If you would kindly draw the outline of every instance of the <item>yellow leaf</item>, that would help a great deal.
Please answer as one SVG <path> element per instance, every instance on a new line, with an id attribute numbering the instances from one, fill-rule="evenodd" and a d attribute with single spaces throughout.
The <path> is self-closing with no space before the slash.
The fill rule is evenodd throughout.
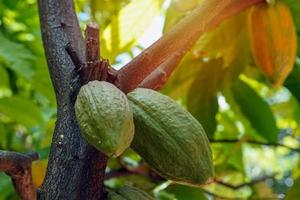
<path id="1" fill-rule="evenodd" d="M 44 179 L 46 171 L 48 160 L 39 160 L 32 163 L 32 176 L 33 182 L 36 187 L 40 187 Z"/>

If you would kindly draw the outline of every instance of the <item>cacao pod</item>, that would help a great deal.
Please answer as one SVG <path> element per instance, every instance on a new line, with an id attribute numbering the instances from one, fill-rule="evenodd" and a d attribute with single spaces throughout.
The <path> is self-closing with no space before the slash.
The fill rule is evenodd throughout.
<path id="1" fill-rule="evenodd" d="M 256 64 L 275 86 L 280 86 L 284 81 L 292 69 L 296 59 L 297 43 L 297 37 L 295 27 L 292 16 L 289 9 L 283 1 L 276 1 L 276 3 L 268 4 L 265 2 L 255 5 L 249 13 L 249 26 L 250 40 L 253 54 Z"/>
<path id="2" fill-rule="evenodd" d="M 184 184 L 199 185 L 205 183 L 208 179 L 212 177 L 214 173 L 212 159 L 212 154 L 207 136 L 199 122 L 188 112 L 181 107 L 172 99 L 153 90 L 148 89 L 138 88 L 127 95 L 133 111 L 135 127 L 135 135 L 132 144 L 132 148 L 159 174 L 163 177 Z"/>
<path id="3" fill-rule="evenodd" d="M 109 192 L 107 198 L 107 200 L 154 200 L 150 195 L 143 191 L 135 187 L 128 186 L 124 186 L 114 192 Z"/>
<path id="4" fill-rule="evenodd" d="M 75 104 L 75 109 L 76 115 L 83 137 L 94 147 L 108 156 L 116 157 L 122 154 L 123 151 L 129 147 L 134 135 L 134 128 L 132 111 L 129 105 L 126 95 L 116 87 L 108 82 L 101 81 L 92 81 L 82 87 L 77 97 Z"/>

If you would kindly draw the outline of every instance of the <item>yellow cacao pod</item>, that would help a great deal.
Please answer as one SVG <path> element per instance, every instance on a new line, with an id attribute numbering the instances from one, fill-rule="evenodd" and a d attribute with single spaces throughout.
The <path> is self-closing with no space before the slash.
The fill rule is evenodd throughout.
<path id="1" fill-rule="evenodd" d="M 212 155 L 209 142 L 205 132 L 199 122 L 188 112 L 181 107 L 173 100 L 167 96 L 153 90 L 138 88 L 127 95 L 133 111 L 135 127 L 135 135 L 132 143 L 132 147 L 157 173 L 166 178 L 183 184 L 200 185 L 204 183 L 214 175 L 212 159 Z"/>
<path id="2" fill-rule="evenodd" d="M 249 26 L 250 40 L 253 54 L 256 64 L 275 86 L 280 86 L 284 81 L 292 69 L 296 59 L 297 43 L 297 37 L 294 22 L 290 11 L 283 1 L 277 1 L 273 4 L 268 4 L 265 2 L 255 5 L 251 10 L 249 14 Z"/>
<path id="3" fill-rule="evenodd" d="M 77 97 L 75 104 L 75 109 L 76 115 L 83 137 L 94 147 L 108 156 L 116 157 L 120 155 L 129 147 L 134 135 L 134 128 L 132 111 L 130 107 L 125 94 L 112 84 L 102 81 L 92 81 L 82 87 Z"/>

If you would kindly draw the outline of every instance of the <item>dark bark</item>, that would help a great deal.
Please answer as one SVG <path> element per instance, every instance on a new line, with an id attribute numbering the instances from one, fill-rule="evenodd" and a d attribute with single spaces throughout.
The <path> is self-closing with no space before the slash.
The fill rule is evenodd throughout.
<path id="1" fill-rule="evenodd" d="M 85 142 L 81 137 L 74 110 L 74 104 L 77 92 L 81 86 L 80 81 L 75 72 L 75 67 L 67 50 L 68 48 L 75 52 L 81 63 L 85 63 L 85 47 L 74 10 L 73 0 L 39 0 L 39 7 L 40 19 L 43 41 L 51 78 L 54 86 L 57 103 L 57 120 L 55 130 L 53 136 L 46 176 L 38 195 L 38 199 L 100 199 L 103 192 L 103 181 L 107 158 Z"/>

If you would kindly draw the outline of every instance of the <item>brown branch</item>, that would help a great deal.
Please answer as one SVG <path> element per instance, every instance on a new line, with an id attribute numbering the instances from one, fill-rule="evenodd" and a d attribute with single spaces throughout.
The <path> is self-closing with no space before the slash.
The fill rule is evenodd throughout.
<path id="1" fill-rule="evenodd" d="M 264 142 L 252 140 L 244 140 L 246 141 L 242 141 L 250 144 L 259 145 L 269 146 L 278 147 L 283 147 L 288 149 L 292 151 L 294 151 L 300 153 L 300 148 L 294 148 L 280 143 L 270 142 Z M 211 143 L 236 143 L 241 141 L 238 139 L 219 139 L 217 140 L 210 140 Z"/>
<path id="2" fill-rule="evenodd" d="M 139 84 L 137 87 L 146 88 L 157 90 L 160 90 L 166 82 L 176 67 L 179 63 L 181 59 L 181 57 L 179 53 L 175 53 L 172 55 L 163 63 L 157 68 Z"/>
<path id="3" fill-rule="evenodd" d="M 32 180 L 31 167 L 33 161 L 38 159 L 38 155 L 37 153 L 33 153 L 21 154 L 16 152 L 12 152 L 4 151 L 0 150 L 0 171 L 4 171 L 7 175 L 11 176 L 15 189 L 18 195 L 24 200 L 32 200 L 36 199 L 36 189 L 33 184 Z"/>
<path id="4" fill-rule="evenodd" d="M 256 184 L 264 181 L 268 179 L 274 179 L 274 175 L 270 176 L 270 175 L 266 176 L 263 176 L 248 182 L 240 183 L 242 184 L 235 185 L 228 183 L 221 181 L 223 180 L 218 180 L 216 177 L 213 182 L 218 184 L 234 190 L 237 190 L 246 186 L 252 186 Z"/>
<path id="5" fill-rule="evenodd" d="M 123 91 L 128 92 L 135 88 L 150 74 L 158 67 L 169 58 L 168 57 L 176 52 L 178 52 L 180 60 L 195 43 L 202 34 L 215 26 L 225 19 L 230 17 L 256 3 L 264 1 L 265 0 L 242 0 L 244 1 L 236 0 L 205 0 L 200 6 L 193 11 L 176 25 L 173 30 L 170 31 L 143 52 L 120 70 L 118 75 L 117 84 Z M 154 77 L 153 80 L 157 80 Z"/>

